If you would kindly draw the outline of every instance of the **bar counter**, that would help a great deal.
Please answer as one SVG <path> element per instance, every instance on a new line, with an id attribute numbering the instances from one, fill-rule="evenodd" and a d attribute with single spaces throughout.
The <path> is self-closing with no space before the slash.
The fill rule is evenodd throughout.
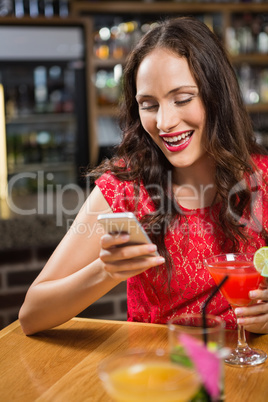
<path id="1" fill-rule="evenodd" d="M 29 402 L 33 401 L 66 402 L 82 401 L 93 402 L 111 402 L 106 394 L 98 377 L 98 365 L 101 360 L 115 352 L 129 348 L 167 348 L 168 341 L 167 334 L 167 327 L 163 325 L 138 323 L 93 319 L 75 318 L 53 329 L 41 332 L 34 336 L 25 336 L 22 331 L 18 320 L 0 331 L 0 402 Z M 225 365 L 225 378 L 226 402 L 266 402 L 268 397 L 268 360 L 263 364 L 255 367 L 245 368 L 233 367 Z M 268 353 L 268 335 L 256 335 L 250 334 L 248 338 L 250 346 L 262 349 Z M 236 345 L 237 335 L 235 331 L 226 331 L 226 345 L 231 347 Z"/>

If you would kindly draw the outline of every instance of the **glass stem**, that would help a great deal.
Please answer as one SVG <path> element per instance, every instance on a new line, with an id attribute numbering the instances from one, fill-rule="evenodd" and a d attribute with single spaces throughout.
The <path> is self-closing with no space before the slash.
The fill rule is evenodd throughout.
<path id="1" fill-rule="evenodd" d="M 237 349 L 241 350 L 242 349 L 249 349 L 249 347 L 247 343 L 246 338 L 245 331 L 243 326 L 238 324 L 238 340 Z"/>

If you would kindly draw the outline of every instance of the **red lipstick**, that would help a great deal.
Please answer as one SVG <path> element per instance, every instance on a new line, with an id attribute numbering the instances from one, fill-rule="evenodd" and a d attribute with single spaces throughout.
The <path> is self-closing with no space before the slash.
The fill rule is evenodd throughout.
<path id="1" fill-rule="evenodd" d="M 160 134 L 160 138 L 161 137 L 166 148 L 171 152 L 178 152 L 183 150 L 190 144 L 194 131 L 187 130 L 185 131 L 167 134 Z M 173 142 L 167 141 L 165 141 L 165 138 L 176 137 L 181 136 L 185 133 L 190 133 L 184 138 L 182 138 L 177 140 Z"/>

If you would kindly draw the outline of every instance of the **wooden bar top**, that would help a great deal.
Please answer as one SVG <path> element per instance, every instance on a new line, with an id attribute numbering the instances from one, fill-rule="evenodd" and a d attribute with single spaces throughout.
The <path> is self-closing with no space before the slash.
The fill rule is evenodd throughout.
<path id="1" fill-rule="evenodd" d="M 91 319 L 74 318 L 66 323 L 53 329 L 41 332 L 34 336 L 24 336 L 18 321 L 0 331 L 0 401 L 5 402 L 14 401 L 25 402 L 38 401 L 61 402 L 77 402 L 81 401 L 94 402 L 107 402 L 111 401 L 105 392 L 98 377 L 98 366 L 101 360 L 115 352 L 129 348 L 167 348 L 168 341 L 166 325 L 162 325 Z M 254 367 L 245 368 L 225 366 L 225 378 L 226 402 L 266 402 L 268 398 L 268 360 L 264 364 Z M 249 335 L 249 345 L 263 350 L 268 353 L 268 335 Z M 226 331 L 226 344 L 231 347 L 236 345 L 237 335 L 235 331 Z"/>

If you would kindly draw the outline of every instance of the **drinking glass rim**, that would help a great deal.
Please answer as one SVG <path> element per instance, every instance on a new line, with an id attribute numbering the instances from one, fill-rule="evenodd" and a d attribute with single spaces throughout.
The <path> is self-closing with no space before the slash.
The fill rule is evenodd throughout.
<path id="1" fill-rule="evenodd" d="M 175 331 L 181 329 L 186 333 L 191 334 L 212 334 L 222 330 L 225 328 L 225 321 L 223 321 L 221 317 L 211 314 L 206 314 L 206 319 L 207 323 L 210 320 L 215 320 L 216 324 L 215 326 L 211 327 L 206 326 L 206 328 L 205 329 L 202 325 L 198 326 L 194 326 L 179 324 L 177 324 L 173 323 L 177 320 L 183 319 L 187 320 L 192 318 L 196 318 L 200 319 L 200 323 L 202 324 L 202 320 L 203 318 L 202 313 L 194 313 L 190 314 L 184 313 L 186 314 L 179 315 L 174 317 L 167 322 L 168 329 L 171 331 Z"/>
<path id="2" fill-rule="evenodd" d="M 138 367 L 145 363 L 152 365 L 156 362 L 162 363 L 162 359 L 164 358 L 164 365 L 178 369 L 178 365 L 170 360 L 170 353 L 165 349 L 159 348 L 155 349 L 137 348 L 131 348 L 122 351 L 118 351 L 109 356 L 105 357 L 99 364 L 98 369 L 98 373 L 100 380 L 104 382 L 109 381 L 109 365 L 115 363 L 117 359 L 121 359 L 125 360 L 119 368 L 129 368 L 134 365 Z M 156 389 L 163 391 L 170 391 L 177 390 L 178 386 L 178 381 L 182 378 L 180 373 L 178 370 L 178 374 L 164 384 L 160 384 L 159 386 L 155 385 Z M 135 393 L 138 394 L 143 392 L 147 389 L 147 385 L 135 385 Z M 121 388 L 124 392 L 130 388 L 129 384 L 123 384 L 119 381 Z M 186 370 L 185 374 L 197 374 L 196 369 L 191 368 Z M 129 364 L 128 359 L 130 358 L 134 358 L 133 364 Z M 135 360 L 136 357 L 139 360 Z"/>
<path id="3" fill-rule="evenodd" d="M 211 262 L 218 259 L 218 262 L 222 262 L 224 261 L 228 262 L 239 261 L 252 262 L 253 265 L 253 262 L 254 252 L 252 253 L 235 252 L 233 253 L 224 253 L 213 255 L 209 257 L 203 259 L 203 261 L 206 266 L 209 266 L 213 263 Z M 220 266 L 216 268 L 219 269 L 226 269 L 226 267 L 222 266 L 223 267 Z M 226 256 L 230 256 L 230 259 L 226 258 Z M 241 259 L 238 259 L 234 257 L 241 257 Z M 246 269 L 252 267 L 242 267 Z"/>

